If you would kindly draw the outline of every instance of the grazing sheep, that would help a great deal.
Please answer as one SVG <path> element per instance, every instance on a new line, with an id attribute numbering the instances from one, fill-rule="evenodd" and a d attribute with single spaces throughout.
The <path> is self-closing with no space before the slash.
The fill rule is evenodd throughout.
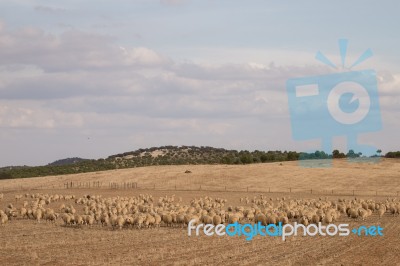
<path id="1" fill-rule="evenodd" d="M 140 216 L 137 216 L 134 220 L 134 225 L 139 229 L 141 228 L 144 220 L 142 216 L 138 215 Z M 172 216 L 171 218 L 171 223 L 172 221 Z"/>
<path id="2" fill-rule="evenodd" d="M 239 221 L 239 217 L 235 214 L 233 214 L 229 216 L 228 219 L 228 223 L 231 224 L 235 223 Z"/>
<path id="3" fill-rule="evenodd" d="M 385 211 L 386 210 L 382 207 L 378 209 L 378 214 L 381 219 L 383 215 L 384 215 Z"/>
<path id="4" fill-rule="evenodd" d="M 255 217 L 255 221 L 254 219 L 255 223 L 261 222 L 260 223 L 262 224 L 260 225 L 266 226 L 267 224 L 267 217 L 262 213 L 257 214 Z"/>
<path id="5" fill-rule="evenodd" d="M 162 215 L 162 221 L 168 226 L 172 226 L 172 216 L 168 214 L 169 215 Z"/>
<path id="6" fill-rule="evenodd" d="M 110 224 L 110 222 L 108 214 L 104 213 L 101 217 L 100 221 L 102 225 L 102 226 L 106 226 Z"/>
<path id="7" fill-rule="evenodd" d="M 72 217 L 67 213 L 64 213 L 61 217 L 63 221 L 65 226 L 70 225 L 71 225 L 72 221 Z"/>
<path id="8" fill-rule="evenodd" d="M 124 220 L 123 216 L 118 216 L 116 222 L 117 225 L 120 230 L 121 230 L 125 223 L 125 218 Z"/>
<path id="9" fill-rule="evenodd" d="M 75 215 L 74 217 L 74 221 L 76 225 L 82 225 L 84 224 L 83 219 L 81 215 Z"/>
<path id="10" fill-rule="evenodd" d="M 358 211 L 358 213 L 359 217 L 363 220 L 365 220 L 368 215 L 368 213 L 366 209 L 362 208 L 361 207 Z"/>
<path id="11" fill-rule="evenodd" d="M 1 214 L 0 217 L 0 223 L 1 225 L 5 225 L 8 221 L 9 220 L 7 215 L 3 214 Z"/>
<path id="12" fill-rule="evenodd" d="M 311 223 L 317 224 L 321 221 L 321 217 L 319 215 L 315 214 L 313 215 L 312 215 L 311 219 Z"/>
<path id="13" fill-rule="evenodd" d="M 220 224 L 222 223 L 222 219 L 221 216 L 217 215 L 215 215 L 212 219 L 213 224 L 216 225 Z"/>
<path id="14" fill-rule="evenodd" d="M 201 218 L 201 222 L 205 224 L 213 224 L 213 220 L 212 217 L 211 217 L 208 215 L 203 215 Z"/>
<path id="15" fill-rule="evenodd" d="M 333 218 L 331 214 L 328 214 L 324 216 L 323 221 L 324 224 L 329 224 L 333 222 Z"/>
<path id="16" fill-rule="evenodd" d="M 355 219 L 357 219 L 359 216 L 359 212 L 358 214 L 357 210 L 353 209 L 350 209 L 348 212 L 349 217 Z"/>
<path id="17" fill-rule="evenodd" d="M 22 207 L 21 206 L 20 213 L 21 217 L 23 218 L 27 217 L 25 218 L 30 218 L 28 216 L 28 212 L 26 208 Z"/>
<path id="18" fill-rule="evenodd" d="M 154 224 L 155 227 L 160 227 L 161 220 L 161 216 L 157 214 L 154 216 L 155 221 Z M 186 219 L 184 219 L 184 224 L 186 223 Z"/>
<path id="19" fill-rule="evenodd" d="M 87 215 L 85 221 L 86 224 L 90 226 L 91 226 L 93 225 L 95 221 L 95 217 L 91 215 Z"/>
<path id="20" fill-rule="evenodd" d="M 300 217 L 300 218 L 298 222 L 299 223 L 304 225 L 307 226 L 309 225 L 309 219 L 308 221 L 307 217 L 304 216 Z"/>
<path id="21" fill-rule="evenodd" d="M 182 226 L 183 227 L 185 223 L 185 216 L 182 214 L 178 214 L 176 217 L 176 222 Z"/>
<path id="22" fill-rule="evenodd" d="M 18 212 L 17 209 L 12 206 L 12 204 L 9 204 L 8 208 L 5 209 L 5 213 L 8 217 L 10 219 L 18 216 Z"/>
<path id="23" fill-rule="evenodd" d="M 47 221 L 55 223 L 54 222 L 56 221 L 57 217 L 55 213 L 48 213 L 44 215 L 44 219 Z"/>
<path id="24" fill-rule="evenodd" d="M 36 219 L 39 224 L 40 222 L 40 221 L 42 218 L 43 214 L 41 209 L 37 209 L 33 214 L 35 219 Z"/>

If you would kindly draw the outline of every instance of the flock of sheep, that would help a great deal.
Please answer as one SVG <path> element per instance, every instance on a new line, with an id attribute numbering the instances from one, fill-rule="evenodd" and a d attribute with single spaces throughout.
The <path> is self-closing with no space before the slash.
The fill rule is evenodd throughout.
<path id="1" fill-rule="evenodd" d="M 400 201 L 394 198 L 381 201 L 357 199 L 358 198 L 333 200 L 323 199 L 304 199 L 268 198 L 264 195 L 259 195 L 252 198 L 245 197 L 240 199 L 240 206 L 229 206 L 226 199 L 206 197 L 192 199 L 189 204 L 183 204 L 181 198 L 176 198 L 175 195 L 155 198 L 151 195 L 141 194 L 137 196 L 125 197 L 120 196 L 104 198 L 99 195 L 85 195 L 79 198 L 74 195 L 44 194 L 37 193 L 35 194 L 15 195 L 15 203 L 7 203 L 5 209 L 0 211 L 0 225 L 10 223 L 15 219 L 30 219 L 35 220 L 39 223 L 43 221 L 54 223 L 61 221 L 66 226 L 93 226 L 97 225 L 114 229 L 131 228 L 157 228 L 161 226 L 172 227 L 176 226 L 185 227 L 193 218 L 196 223 L 212 224 L 217 225 L 223 223 L 240 223 L 259 222 L 263 225 L 296 222 L 306 225 L 320 222 L 326 224 L 337 222 L 342 216 L 351 218 L 355 220 L 364 220 L 374 214 L 378 216 L 389 215 L 398 216 L 400 211 Z M 3 194 L 0 194 L 0 201 L 3 201 Z M 50 208 L 50 204 L 60 207 Z"/>

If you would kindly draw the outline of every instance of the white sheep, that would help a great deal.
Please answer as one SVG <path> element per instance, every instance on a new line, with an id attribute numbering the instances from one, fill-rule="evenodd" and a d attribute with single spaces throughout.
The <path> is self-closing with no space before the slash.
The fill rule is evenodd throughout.
<path id="1" fill-rule="evenodd" d="M 3 213 L 1 214 L 0 215 L 0 224 L 3 225 L 7 223 L 8 221 L 9 220 L 7 215 Z"/>

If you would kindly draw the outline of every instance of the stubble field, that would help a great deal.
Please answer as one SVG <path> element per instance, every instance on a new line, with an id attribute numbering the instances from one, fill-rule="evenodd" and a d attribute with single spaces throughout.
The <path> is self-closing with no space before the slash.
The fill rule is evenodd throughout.
<path id="1" fill-rule="evenodd" d="M 398 265 L 400 261 L 400 217 L 391 214 L 388 209 L 381 218 L 375 211 L 363 221 L 350 218 L 344 213 L 335 223 L 349 223 L 350 227 L 364 225 L 379 225 L 384 228 L 384 236 L 359 236 L 352 234 L 346 237 L 300 236 L 290 237 L 285 241 L 278 237 L 266 237 L 256 236 L 252 241 L 246 241 L 244 237 L 188 236 L 186 227 L 178 225 L 168 226 L 162 222 L 160 226 L 140 229 L 125 226 L 121 229 L 115 229 L 111 226 L 65 225 L 60 216 L 54 223 L 43 220 L 39 223 L 32 219 L 25 219 L 18 215 L 0 227 L 0 265 L 222 265 Z M 206 166 L 169 166 L 149 167 L 64 176 L 31 178 L 22 180 L 1 180 L 0 185 L 4 198 L 0 202 L 0 209 L 5 210 L 10 202 L 18 211 L 25 200 L 31 203 L 34 199 L 25 197 L 25 193 L 47 195 L 75 195 L 75 200 L 60 200 L 51 202 L 44 207 L 60 212 L 60 205 L 73 206 L 77 212 L 83 214 L 83 204 L 76 203 L 76 199 L 88 195 L 101 195 L 102 199 L 117 197 L 139 197 L 139 195 L 152 195 L 156 207 L 159 197 L 175 197 L 175 204 L 181 198 L 180 207 L 191 205 L 190 200 L 208 197 L 226 199 L 227 203 L 221 208 L 227 211 L 228 206 L 248 208 L 255 207 L 251 200 L 255 197 L 260 199 L 260 194 L 275 208 L 284 202 L 300 200 L 305 201 L 337 202 L 341 199 L 361 201 L 368 200 L 381 203 L 394 200 L 400 187 L 400 162 L 393 160 L 385 160 L 378 164 L 349 164 L 344 161 L 337 161 L 332 168 L 320 169 L 310 169 L 299 167 L 296 162 L 235 166 L 216 165 Z M 63 189 L 66 182 L 82 183 L 89 182 L 102 182 L 103 188 L 81 188 Z M 109 182 L 136 182 L 139 189 L 108 189 Z M 239 199 L 248 197 L 250 203 L 242 202 Z M 16 201 L 15 195 L 23 195 L 22 199 Z M 187 174 L 183 173 L 188 169 L 193 173 Z"/>

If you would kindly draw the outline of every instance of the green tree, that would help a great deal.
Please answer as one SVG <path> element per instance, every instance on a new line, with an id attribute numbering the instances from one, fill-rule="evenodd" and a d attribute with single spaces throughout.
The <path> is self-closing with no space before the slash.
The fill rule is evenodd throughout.
<path id="1" fill-rule="evenodd" d="M 336 149 L 332 152 L 333 158 L 345 158 L 346 156 L 345 154 L 340 152 L 340 151 Z"/>

